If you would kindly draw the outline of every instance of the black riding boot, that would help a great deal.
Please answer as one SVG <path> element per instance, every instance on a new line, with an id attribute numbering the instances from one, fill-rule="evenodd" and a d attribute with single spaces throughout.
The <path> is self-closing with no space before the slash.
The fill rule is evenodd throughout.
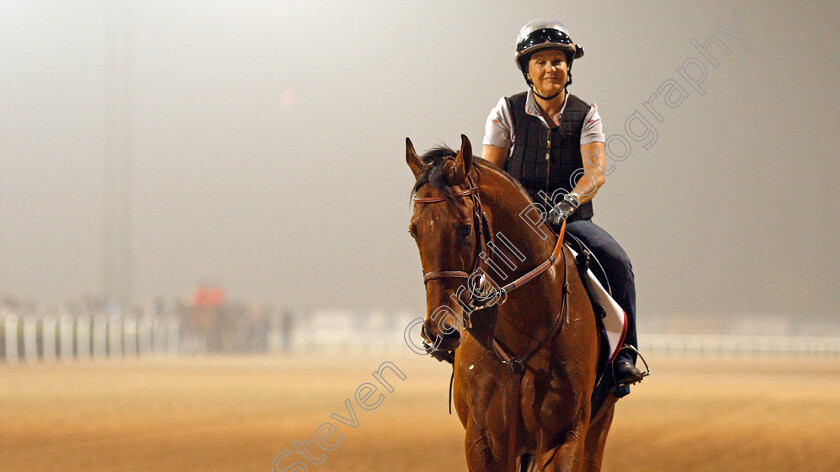
<path id="1" fill-rule="evenodd" d="M 635 349 L 637 345 L 635 314 L 635 309 L 631 310 L 626 309 L 619 299 L 615 299 L 624 310 L 627 316 L 627 330 L 622 348 L 614 362 L 613 368 L 616 384 L 620 385 L 627 384 L 632 384 L 641 381 L 643 377 L 642 373 L 635 365 L 637 355 Z M 635 289 L 632 286 L 633 294 L 632 299 L 635 303 Z M 630 269 L 631 275 L 632 278 L 632 269 Z M 635 308 L 634 302 L 632 307 Z"/>

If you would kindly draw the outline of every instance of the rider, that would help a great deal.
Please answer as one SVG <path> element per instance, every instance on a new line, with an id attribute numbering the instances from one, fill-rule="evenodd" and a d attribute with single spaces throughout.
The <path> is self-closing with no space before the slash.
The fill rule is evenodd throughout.
<path id="1" fill-rule="evenodd" d="M 565 90 L 572 82 L 571 68 L 573 60 L 584 56 L 583 48 L 572 41 L 561 23 L 547 20 L 536 20 L 524 25 L 517 38 L 515 60 L 529 87 L 528 91 L 501 98 L 487 118 L 483 148 L 483 158 L 504 169 L 521 183 L 535 202 L 545 202 L 547 198 L 538 194 L 541 190 L 556 205 L 547 218 L 556 226 L 565 218 L 567 232 L 583 241 L 605 269 L 613 297 L 626 313 L 628 321 L 624 346 L 614 364 L 615 380 L 620 384 L 634 383 L 642 379 L 642 374 L 636 366 L 635 287 L 631 263 L 624 250 L 606 231 L 591 221 L 593 210 L 591 201 L 605 180 L 604 133 L 596 104 L 590 105 Z M 574 182 L 574 188 L 569 192 L 570 182 Z M 586 177 L 579 177 L 585 171 Z"/>

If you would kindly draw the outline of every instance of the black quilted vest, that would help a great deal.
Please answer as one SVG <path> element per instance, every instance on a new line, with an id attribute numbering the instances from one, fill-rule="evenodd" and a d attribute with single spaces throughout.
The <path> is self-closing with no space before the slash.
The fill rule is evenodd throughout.
<path id="1" fill-rule="evenodd" d="M 534 202 L 544 203 L 544 199 L 538 197 L 537 192 L 542 189 L 549 198 L 556 189 L 561 188 L 568 192 L 573 189 L 580 175 L 572 182 L 572 175 L 583 167 L 580 145 L 581 131 L 590 105 L 573 95 L 569 94 L 559 126 L 549 130 L 539 118 L 530 115 L 525 112 L 527 91 L 506 98 L 513 119 L 514 143 L 503 168 L 521 183 L 528 192 Z M 594 214 L 591 201 L 580 206 L 567 221 L 591 218 Z"/>

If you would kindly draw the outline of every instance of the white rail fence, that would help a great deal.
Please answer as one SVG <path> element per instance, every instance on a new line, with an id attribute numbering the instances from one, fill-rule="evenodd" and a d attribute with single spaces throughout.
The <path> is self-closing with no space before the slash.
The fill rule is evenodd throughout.
<path id="1" fill-rule="evenodd" d="M 290 338 L 290 350 L 296 352 L 311 352 L 315 351 L 352 353 L 359 352 L 411 352 L 405 341 L 405 331 L 415 316 L 405 313 L 392 314 L 375 312 L 366 314 L 322 311 L 307 314 L 299 318 Z M 665 353 L 734 354 L 840 355 L 840 335 L 815 336 L 796 334 L 787 335 L 773 334 L 720 334 L 688 335 L 641 332 L 639 347 L 643 354 L 649 352 Z M 419 327 L 415 326 L 409 334 L 419 344 Z"/>
<path id="2" fill-rule="evenodd" d="M 405 331 L 415 317 L 407 313 L 389 313 L 383 312 L 357 313 L 341 311 L 318 311 L 296 317 L 294 328 L 288 331 L 286 344 L 290 352 L 381 353 L 411 353 L 405 339 Z M 411 334 L 419 337 L 419 329 L 416 325 Z"/>
<path id="3" fill-rule="evenodd" d="M 179 320 L 174 317 L 132 317 L 100 315 L 76 317 L 69 315 L 35 317 L 0 313 L 0 361 L 9 364 L 20 362 L 34 363 L 39 361 L 48 362 L 94 359 L 142 357 L 152 355 L 178 355 L 182 350 L 182 331 Z"/>
<path id="4" fill-rule="evenodd" d="M 126 315 L 50 313 L 38 316 L 0 311 L 0 364 L 70 361 L 76 360 L 142 357 L 156 355 L 178 355 L 208 352 L 204 345 L 205 339 L 193 332 L 174 315 Z M 358 313 L 321 311 L 294 317 L 249 331 L 249 336 L 266 337 L 267 353 L 295 352 L 388 353 L 411 352 L 405 341 L 406 329 L 414 318 L 409 313 Z M 641 353 L 690 354 L 774 354 L 840 356 L 840 336 L 709 334 L 697 335 L 640 333 Z M 415 337 L 420 336 L 418 328 L 408 334 Z"/>
<path id="5" fill-rule="evenodd" d="M 641 334 L 639 342 L 641 352 L 688 353 L 711 354 L 791 354 L 814 355 L 840 355 L 840 336 L 793 336 L 771 335 L 688 335 L 666 334 Z"/>

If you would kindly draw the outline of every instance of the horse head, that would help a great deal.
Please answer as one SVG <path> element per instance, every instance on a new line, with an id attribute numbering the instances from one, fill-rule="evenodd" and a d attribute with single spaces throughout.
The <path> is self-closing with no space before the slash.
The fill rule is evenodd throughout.
<path id="1" fill-rule="evenodd" d="M 472 179 L 473 161 L 472 148 L 468 138 L 462 134 L 461 148 L 457 154 L 445 148 L 436 148 L 419 157 L 416 153 L 410 139 L 406 138 L 406 160 L 416 179 L 412 194 L 414 205 L 409 231 L 416 242 L 420 254 L 426 290 L 427 310 L 422 332 L 424 338 L 432 344 L 431 351 L 451 351 L 459 346 L 461 339 L 459 328 L 463 326 L 463 310 L 457 300 L 463 292 L 467 280 L 477 266 L 482 243 L 481 236 L 482 224 L 477 188 Z"/>

